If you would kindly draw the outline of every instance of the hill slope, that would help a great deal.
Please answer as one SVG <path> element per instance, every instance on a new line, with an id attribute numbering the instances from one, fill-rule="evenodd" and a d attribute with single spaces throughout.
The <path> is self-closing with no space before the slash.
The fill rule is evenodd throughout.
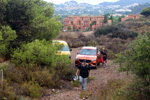
<path id="1" fill-rule="evenodd" d="M 98 4 L 100 5 L 107 6 L 116 5 L 125 6 L 130 5 L 136 3 L 141 4 L 145 3 L 150 2 L 150 0 L 119 0 L 121 1 L 113 2 L 105 2 Z"/>

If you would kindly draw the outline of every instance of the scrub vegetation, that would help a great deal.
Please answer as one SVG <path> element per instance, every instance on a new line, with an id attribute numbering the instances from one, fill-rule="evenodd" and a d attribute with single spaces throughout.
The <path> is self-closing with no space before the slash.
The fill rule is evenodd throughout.
<path id="1" fill-rule="evenodd" d="M 46 2 L 42 0 L 0 0 L 0 38 L 0 54 L 1 62 L 7 61 L 6 64 L 2 63 L 0 67 L 3 71 L 4 77 L 4 81 L 0 80 L 0 96 L 1 100 L 13 100 L 20 99 L 21 95 L 28 96 L 33 98 L 37 98 L 41 97 L 45 95 L 45 90 L 48 88 L 59 88 L 62 81 L 69 81 L 72 79 L 73 73 L 72 69 L 69 67 L 71 60 L 66 56 L 57 55 L 57 51 L 61 47 L 57 47 L 52 44 L 52 39 L 56 37 L 60 32 L 62 25 L 59 21 L 59 17 L 54 18 L 54 11 L 53 4 Z M 0 78 L 2 74 L 0 71 Z"/>

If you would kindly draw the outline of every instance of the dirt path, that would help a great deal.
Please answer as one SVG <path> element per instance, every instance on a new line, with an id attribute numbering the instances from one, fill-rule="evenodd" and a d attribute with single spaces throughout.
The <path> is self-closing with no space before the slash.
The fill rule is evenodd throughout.
<path id="1" fill-rule="evenodd" d="M 100 87 L 105 86 L 105 84 L 106 84 L 108 80 L 113 79 L 121 79 L 125 77 L 126 76 L 125 73 L 120 73 L 117 71 L 118 67 L 119 66 L 115 66 L 112 61 L 108 61 L 108 66 L 106 67 L 100 66 L 96 69 L 93 69 L 92 72 L 92 76 L 96 77 L 95 78 L 95 79 L 89 82 L 88 83 L 86 92 L 87 91 L 91 91 L 89 92 L 94 94 L 95 91 Z M 81 88 L 82 87 L 77 87 L 79 88 L 66 89 L 58 90 L 55 94 L 48 96 L 45 97 L 40 100 L 84 100 L 80 98 Z M 76 56 L 78 50 L 79 52 L 80 48 L 75 48 L 74 50 L 73 48 L 72 55 L 72 59 L 73 61 L 75 60 L 75 56 Z M 73 62 L 72 66 L 73 66 L 74 62 Z M 87 98 L 86 100 L 88 100 Z"/>

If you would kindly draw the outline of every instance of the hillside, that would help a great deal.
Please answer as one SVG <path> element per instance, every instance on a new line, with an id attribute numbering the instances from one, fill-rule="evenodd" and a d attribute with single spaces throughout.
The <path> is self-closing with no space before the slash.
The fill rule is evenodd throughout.
<path id="1" fill-rule="evenodd" d="M 93 16 L 103 15 L 107 13 L 120 14 L 130 14 L 128 13 L 136 14 L 140 12 L 142 8 L 147 8 L 145 7 L 149 6 L 150 0 L 119 0 L 121 1 L 113 2 L 105 2 L 95 5 L 90 4 L 86 3 L 79 3 L 75 1 L 69 1 L 62 4 L 58 4 L 54 5 L 55 9 L 55 15 L 61 14 L 60 15 L 63 17 L 67 17 L 69 15 L 95 15 Z"/>
<path id="2" fill-rule="evenodd" d="M 113 2 L 105 2 L 98 4 L 104 6 L 109 6 L 116 5 L 125 6 L 130 5 L 135 3 L 142 4 L 149 2 L 150 2 L 150 0 L 119 0 L 121 1 Z"/>

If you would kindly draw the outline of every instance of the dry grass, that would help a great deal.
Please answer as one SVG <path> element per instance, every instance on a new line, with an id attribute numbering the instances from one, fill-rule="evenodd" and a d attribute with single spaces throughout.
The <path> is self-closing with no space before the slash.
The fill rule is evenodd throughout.
<path id="1" fill-rule="evenodd" d="M 72 32 L 74 33 L 63 33 L 58 36 L 57 39 L 62 40 L 68 41 L 67 42 L 71 48 L 75 48 L 85 46 L 96 46 L 100 48 L 103 47 L 103 46 L 112 51 L 111 53 L 119 53 L 121 51 L 125 50 L 127 46 L 126 44 L 130 43 L 133 40 L 127 39 L 129 40 L 125 40 L 118 38 L 112 38 L 108 35 L 103 36 L 99 37 L 95 37 L 94 34 L 89 34 L 91 35 L 86 36 L 82 33 L 76 33 Z M 112 58 L 114 57 L 109 57 Z"/>

